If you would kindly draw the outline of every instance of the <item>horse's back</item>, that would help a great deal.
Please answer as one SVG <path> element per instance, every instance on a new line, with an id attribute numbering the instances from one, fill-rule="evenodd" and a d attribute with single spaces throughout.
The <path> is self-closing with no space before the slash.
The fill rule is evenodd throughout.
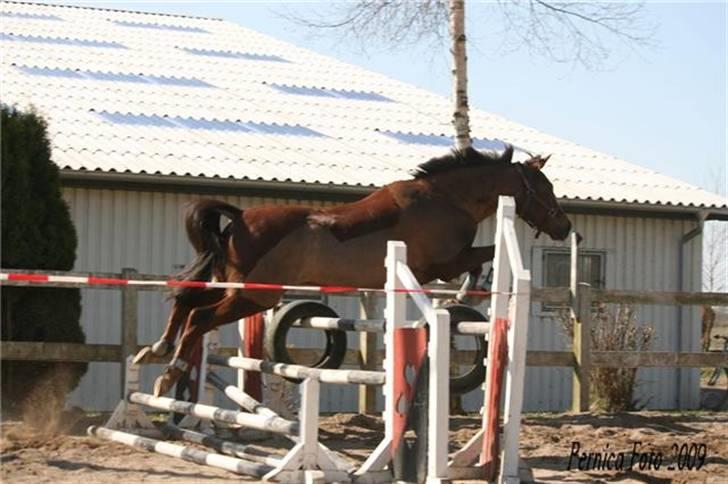
<path id="1" fill-rule="evenodd" d="M 471 243 L 475 228 L 473 223 L 454 208 L 431 197 L 411 197 L 403 199 L 401 191 L 391 191 L 384 188 L 357 202 L 324 209 L 297 206 L 265 207 L 250 210 L 246 215 L 249 232 L 257 245 L 249 255 L 255 259 L 246 272 L 246 279 L 254 281 L 299 284 L 333 284 L 363 286 L 382 286 L 385 278 L 384 260 L 387 240 L 401 240 L 407 243 L 411 264 L 414 269 L 421 268 L 424 273 L 428 264 L 446 260 Z"/>

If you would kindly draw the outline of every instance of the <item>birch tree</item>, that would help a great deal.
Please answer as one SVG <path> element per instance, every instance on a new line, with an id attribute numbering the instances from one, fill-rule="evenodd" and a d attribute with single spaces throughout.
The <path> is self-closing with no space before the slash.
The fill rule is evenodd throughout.
<path id="1" fill-rule="evenodd" d="M 450 0 L 449 8 L 451 41 L 451 49 L 453 60 L 452 74 L 453 78 L 453 100 L 454 106 L 452 123 L 455 131 L 455 146 L 459 151 L 470 147 L 471 141 L 470 134 L 469 111 L 467 87 L 467 65 L 465 23 L 465 9 L 464 0 Z"/>
<path id="2" fill-rule="evenodd" d="M 326 9 L 305 16 L 286 15 L 292 20 L 309 28 L 341 34 L 343 38 L 359 41 L 362 46 L 378 43 L 389 48 L 428 44 L 432 47 L 444 46 L 448 40 L 452 59 L 452 79 L 453 123 L 455 134 L 455 145 L 459 150 L 470 146 L 470 140 L 465 19 L 465 0 L 358 0 L 353 2 L 335 2 Z M 570 62 L 590 68 L 600 67 L 609 61 L 612 51 L 610 41 L 615 40 L 633 48 L 651 44 L 652 28 L 644 21 L 643 2 L 554 2 L 542 0 L 495 0 L 496 8 L 487 13 L 499 13 L 502 37 L 501 47 L 508 49 L 527 48 L 531 53 L 559 62 Z"/>

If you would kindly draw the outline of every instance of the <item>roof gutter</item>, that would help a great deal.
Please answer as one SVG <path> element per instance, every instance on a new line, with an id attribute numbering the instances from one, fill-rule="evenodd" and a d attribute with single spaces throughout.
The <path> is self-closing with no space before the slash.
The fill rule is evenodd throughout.
<path id="1" fill-rule="evenodd" d="M 702 207 L 678 205 L 670 205 L 650 203 L 636 203 L 596 200 L 570 199 L 561 199 L 560 204 L 569 212 L 585 212 L 592 211 L 596 209 L 601 212 L 608 211 L 614 211 L 618 215 L 623 215 L 627 213 L 632 213 L 637 216 L 641 214 L 650 215 L 659 214 L 681 216 L 681 218 L 698 218 L 704 220 L 728 220 L 728 207 Z"/>
<path id="2" fill-rule="evenodd" d="M 154 191 L 191 191 L 197 193 L 224 194 L 240 194 L 242 190 L 247 194 L 335 201 L 350 201 L 367 195 L 378 188 L 373 186 L 329 184 L 289 181 L 274 181 L 191 176 L 179 176 L 155 174 L 142 174 L 62 169 L 61 180 L 67 186 L 87 186 L 136 189 L 144 189 Z M 589 213 L 613 215 L 652 216 L 659 214 L 673 218 L 693 218 L 706 214 L 704 220 L 728 220 L 728 207 L 716 208 L 705 208 L 690 206 L 636 203 L 562 198 L 560 203 L 569 213 Z"/>
<path id="3" fill-rule="evenodd" d="M 141 174 L 63 169 L 60 174 L 62 183 L 67 186 L 89 186 L 114 188 L 143 189 L 158 191 L 189 191 L 197 193 L 232 193 L 239 194 L 244 191 L 247 195 L 274 195 L 279 198 L 284 197 L 293 197 L 307 199 L 321 199 L 345 201 L 351 199 L 357 199 L 374 191 L 374 187 L 327 184 L 287 181 L 273 181 L 192 176 L 175 176 L 156 174 Z"/>

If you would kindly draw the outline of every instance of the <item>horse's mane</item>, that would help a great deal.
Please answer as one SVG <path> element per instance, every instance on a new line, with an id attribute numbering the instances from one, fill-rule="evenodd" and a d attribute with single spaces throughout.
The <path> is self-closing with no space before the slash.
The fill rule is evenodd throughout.
<path id="1" fill-rule="evenodd" d="M 421 179 L 432 175 L 449 171 L 460 168 L 473 167 L 485 165 L 501 165 L 510 164 L 513 156 L 513 145 L 506 145 L 506 149 L 502 154 L 492 153 L 483 153 L 471 147 L 469 147 L 463 150 L 453 149 L 450 154 L 439 157 L 433 158 L 419 165 L 409 173 L 416 179 Z"/>

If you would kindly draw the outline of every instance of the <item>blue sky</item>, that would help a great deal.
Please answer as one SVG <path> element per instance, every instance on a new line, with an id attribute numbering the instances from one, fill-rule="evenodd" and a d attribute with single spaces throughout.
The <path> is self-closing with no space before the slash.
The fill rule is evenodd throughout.
<path id="1" fill-rule="evenodd" d="M 471 2 L 468 13 L 470 102 L 472 106 L 495 113 L 545 132 L 579 143 L 714 191 L 726 192 L 727 134 L 728 13 L 725 1 L 706 2 L 647 2 L 645 20 L 656 26 L 654 47 L 633 51 L 613 40 L 615 59 L 604 69 L 596 71 L 569 64 L 561 64 L 531 55 L 525 49 L 507 53 L 498 49 L 497 27 L 492 20 L 493 3 Z M 431 45 L 388 49 L 376 45 L 362 52 L 358 43 L 341 43 L 339 37 L 317 35 L 281 17 L 282 12 L 305 13 L 323 5 L 315 2 L 157 2 L 59 1 L 58 3 L 218 17 L 235 22 L 244 26 L 447 96 L 450 92 L 449 52 L 445 46 L 433 49 Z"/>

